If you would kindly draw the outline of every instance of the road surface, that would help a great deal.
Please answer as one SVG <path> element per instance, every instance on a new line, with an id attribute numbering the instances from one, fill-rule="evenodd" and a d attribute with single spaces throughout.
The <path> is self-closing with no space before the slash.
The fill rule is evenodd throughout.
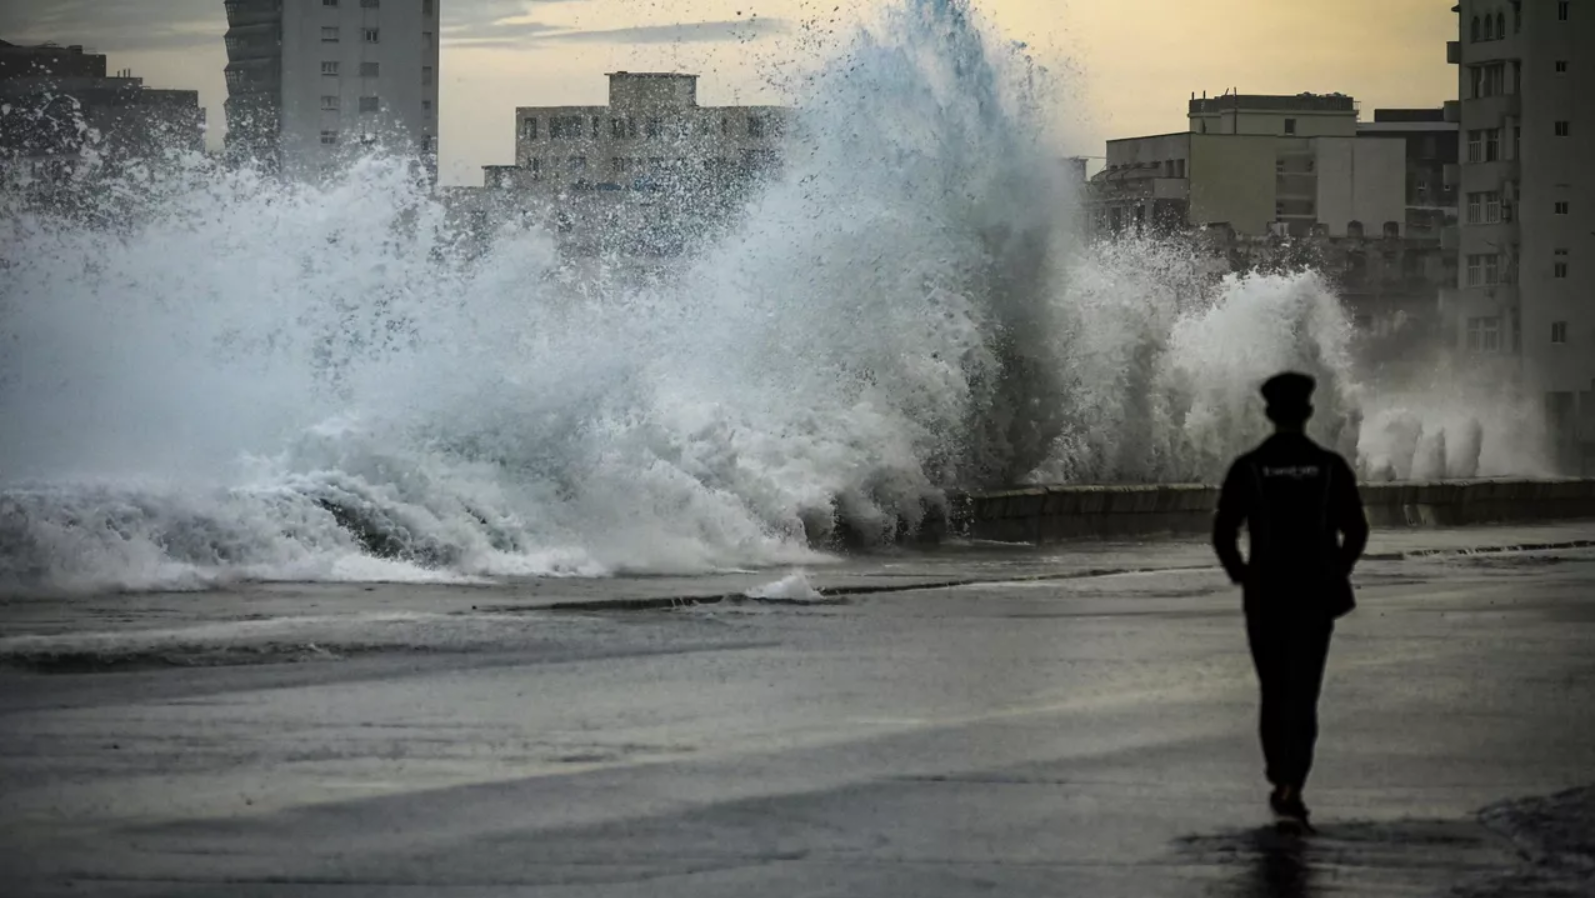
<path id="1" fill-rule="evenodd" d="M 14 598 L 0 605 L 0 859 L 9 895 L 880 896 L 1045 895 L 1224 896 L 1590 894 L 1587 826 L 1548 848 L 1498 807 L 1481 825 L 1480 808 L 1595 783 L 1595 552 L 1592 526 L 1384 534 L 1359 576 L 1359 610 L 1338 627 L 1324 700 L 1319 765 L 1307 792 L 1323 834 L 1299 845 L 1267 831 L 1252 681 L 1236 597 L 1200 543 L 1099 544 L 1036 550 L 980 548 L 856 559 L 780 583 L 786 571 L 486 587 L 275 585 L 205 594 Z M 734 595 L 759 588 L 774 599 L 619 612 L 605 601 Z M 1559 548 L 1457 555 L 1462 546 L 1563 545 Z"/>

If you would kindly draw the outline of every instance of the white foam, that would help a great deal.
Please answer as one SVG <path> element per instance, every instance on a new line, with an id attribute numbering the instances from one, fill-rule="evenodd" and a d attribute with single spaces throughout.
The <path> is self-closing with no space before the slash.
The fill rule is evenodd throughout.
<path id="1" fill-rule="evenodd" d="M 778 580 L 749 589 L 745 592 L 745 596 L 752 599 L 773 600 L 810 601 L 824 598 L 823 594 L 811 584 L 805 571 L 796 570 Z"/>
<path id="2" fill-rule="evenodd" d="M 8 273 L 0 320 L 0 591 L 196 588 L 243 579 L 438 581 L 750 569 L 826 563 L 807 538 L 831 536 L 840 518 L 855 536 L 885 540 L 948 489 L 1035 480 L 1211 478 L 1224 457 L 1257 435 L 1255 384 L 1278 367 L 1305 367 L 1324 378 L 1325 421 L 1354 402 L 1343 313 L 1322 280 L 1308 274 L 1209 281 L 1197 259 L 1139 242 L 1085 249 L 1073 231 L 1078 208 L 1027 88 L 1032 62 L 953 0 L 899 0 L 804 73 L 783 176 L 757 194 L 730 232 L 694 249 L 671 277 L 638 283 L 601 264 L 580 275 L 559 268 L 549 235 L 509 222 L 478 256 L 461 252 L 441 206 L 398 160 L 370 158 L 324 188 L 295 188 L 195 159 L 142 214 L 101 230 L 33 213 L 0 217 Z"/>

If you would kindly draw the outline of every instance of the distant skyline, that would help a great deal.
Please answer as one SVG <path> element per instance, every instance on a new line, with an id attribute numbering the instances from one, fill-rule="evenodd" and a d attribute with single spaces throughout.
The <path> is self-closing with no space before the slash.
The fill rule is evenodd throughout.
<path id="1" fill-rule="evenodd" d="M 1445 61 L 1445 41 L 1457 37 L 1450 0 L 1211 0 L 976 0 L 1002 37 L 1028 43 L 1042 63 L 1069 69 L 1076 87 L 1058 114 L 1071 138 L 1059 153 L 1101 156 L 1105 139 L 1184 130 L 1186 101 L 1193 91 L 1259 93 L 1340 92 L 1354 95 L 1369 119 L 1375 107 L 1435 106 L 1456 96 L 1456 72 Z M 630 0 L 439 0 L 443 21 L 440 121 L 441 176 L 444 184 L 479 184 L 481 165 L 513 162 L 513 111 L 516 106 L 604 103 L 607 71 L 672 70 L 701 73 L 700 98 L 704 104 L 787 101 L 765 83 L 769 73 L 819 62 L 808 55 L 805 25 L 842 15 L 852 22 L 895 0 L 871 0 L 839 5 L 836 0 L 695 0 L 643 5 Z M 153 87 L 198 89 L 217 145 L 224 126 L 225 15 L 222 0 L 15 0 L 0 7 L 0 40 L 78 44 L 108 55 L 111 69 L 129 68 Z"/>

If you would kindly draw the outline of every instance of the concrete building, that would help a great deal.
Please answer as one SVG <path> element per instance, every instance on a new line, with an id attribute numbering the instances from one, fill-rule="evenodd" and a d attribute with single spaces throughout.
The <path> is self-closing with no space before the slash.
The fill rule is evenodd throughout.
<path id="1" fill-rule="evenodd" d="M 205 117 L 196 91 L 151 89 L 128 71 L 109 73 L 107 56 L 87 52 L 80 46 L 24 46 L 0 41 L 0 180 L 5 186 L 52 191 L 66 184 L 116 174 L 133 162 L 145 163 L 162 160 L 169 149 L 202 151 Z"/>
<path id="2" fill-rule="evenodd" d="M 693 236 L 712 226 L 737 206 L 750 184 L 780 164 L 780 140 L 789 120 L 786 109 L 769 106 L 700 107 L 697 102 L 697 76 L 692 74 L 615 72 L 609 75 L 609 103 L 604 106 L 523 107 L 516 109 L 516 164 L 483 167 L 487 189 L 517 191 L 524 206 L 546 213 L 563 236 L 566 250 L 580 255 L 610 251 L 664 255 L 678 254 Z"/>
<path id="3" fill-rule="evenodd" d="M 1584 0 L 1462 0 L 1454 9 L 1459 15 L 1459 39 L 1447 45 L 1448 60 L 1459 66 L 1459 100 L 1455 107 L 1465 147 L 1460 168 L 1460 269 L 1455 291 L 1446 297 L 1447 323 L 1458 347 L 1476 358 L 1477 366 L 1511 383 L 1525 400 L 1543 403 L 1552 451 L 1565 469 L 1595 469 L 1595 4 Z"/>
<path id="4" fill-rule="evenodd" d="M 1404 232 L 1409 237 L 1431 237 L 1438 239 L 1445 235 L 1445 229 L 1457 225 L 1457 167 L 1460 161 L 1458 124 L 1446 120 L 1444 107 L 1419 109 L 1377 109 L 1372 122 L 1357 124 L 1357 136 L 1374 139 L 1401 138 L 1406 142 L 1406 216 Z"/>
<path id="5" fill-rule="evenodd" d="M 1275 233 L 1304 236 L 1317 231 L 1337 236 L 1405 229 L 1405 142 L 1398 138 L 1383 140 L 1358 137 L 1356 102 L 1348 96 L 1304 94 L 1296 97 L 1231 95 L 1190 99 L 1188 132 L 1108 141 L 1106 167 L 1092 181 L 1091 202 L 1098 231 L 1110 233 L 1224 225 L 1245 236 Z"/>
<path id="6" fill-rule="evenodd" d="M 227 19 L 228 151 L 237 158 L 257 161 L 296 177 L 316 177 L 337 170 L 341 164 L 375 147 L 416 158 L 430 178 L 436 179 L 440 27 L 439 0 L 225 0 Z"/>

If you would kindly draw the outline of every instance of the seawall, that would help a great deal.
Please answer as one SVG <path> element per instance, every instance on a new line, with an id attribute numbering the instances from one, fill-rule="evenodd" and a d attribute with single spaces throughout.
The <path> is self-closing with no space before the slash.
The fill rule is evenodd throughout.
<path id="1" fill-rule="evenodd" d="M 1217 486 L 1197 484 L 1102 486 L 1072 485 L 1038 486 L 949 497 L 948 535 L 985 540 L 1044 543 L 1068 539 L 1167 534 L 1200 534 L 1208 531 L 1218 496 Z M 1374 527 L 1439 527 L 1494 523 L 1524 523 L 1559 520 L 1590 519 L 1595 532 L 1595 479 L 1560 479 L 1366 483 L 1360 486 L 1368 517 Z"/>

